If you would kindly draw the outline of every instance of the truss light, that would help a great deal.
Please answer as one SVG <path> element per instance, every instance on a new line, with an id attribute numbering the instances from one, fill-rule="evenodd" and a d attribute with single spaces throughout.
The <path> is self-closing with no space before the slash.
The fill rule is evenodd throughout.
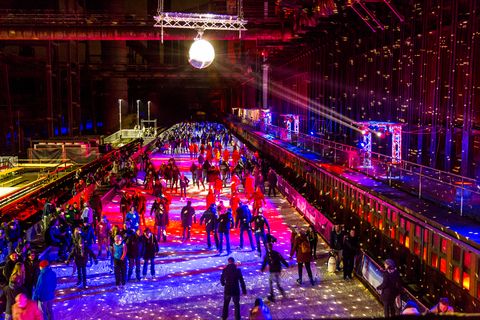
<path id="1" fill-rule="evenodd" d="M 194 68 L 201 69 L 208 67 L 213 61 L 215 57 L 215 52 L 213 47 L 209 41 L 200 38 L 196 38 L 190 48 L 189 53 L 189 62 Z"/>

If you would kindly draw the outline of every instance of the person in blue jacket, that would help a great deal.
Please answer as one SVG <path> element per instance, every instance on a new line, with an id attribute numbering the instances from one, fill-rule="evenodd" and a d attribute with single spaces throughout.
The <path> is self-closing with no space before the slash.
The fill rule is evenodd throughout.
<path id="1" fill-rule="evenodd" d="M 39 265 L 40 269 L 40 274 L 38 278 L 37 284 L 34 291 L 33 298 L 34 301 L 38 301 L 38 305 L 42 312 L 45 320 L 53 320 L 53 301 L 55 296 L 55 292 L 57 281 L 56 273 L 49 267 L 49 262 L 46 260 L 42 260 Z"/>
<path id="2" fill-rule="evenodd" d="M 128 220 L 130 221 L 130 225 L 133 230 L 136 231 L 139 227 L 140 218 L 138 213 L 136 210 L 135 206 L 132 206 L 130 211 L 126 214 L 126 220 Z"/>

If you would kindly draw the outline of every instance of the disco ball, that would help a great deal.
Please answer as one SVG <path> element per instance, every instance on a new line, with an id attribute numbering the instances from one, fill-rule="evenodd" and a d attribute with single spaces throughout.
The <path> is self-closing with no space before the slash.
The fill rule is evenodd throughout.
<path id="1" fill-rule="evenodd" d="M 194 41 L 190 48 L 189 53 L 189 63 L 194 67 L 198 69 L 202 69 L 208 67 L 213 61 L 215 57 L 215 52 L 213 47 L 207 40 L 199 39 Z"/>

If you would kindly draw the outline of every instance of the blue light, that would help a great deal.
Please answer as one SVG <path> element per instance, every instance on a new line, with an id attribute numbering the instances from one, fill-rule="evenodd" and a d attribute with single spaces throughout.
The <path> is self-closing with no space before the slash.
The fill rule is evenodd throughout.
<path id="1" fill-rule="evenodd" d="M 67 134 L 68 130 L 67 132 L 67 127 L 61 127 L 61 134 L 63 135 Z"/>
<path id="2" fill-rule="evenodd" d="M 103 122 L 97 122 L 97 127 L 103 127 Z"/>
<path id="3" fill-rule="evenodd" d="M 91 130 L 93 128 L 93 124 L 92 120 L 87 120 L 85 125 L 85 129 L 87 130 Z"/>
<path id="4" fill-rule="evenodd" d="M 57 136 L 58 136 L 59 133 L 58 128 L 55 128 L 54 131 L 54 135 Z"/>
<path id="5" fill-rule="evenodd" d="M 314 132 L 312 131 L 309 133 L 312 135 L 314 135 Z"/>

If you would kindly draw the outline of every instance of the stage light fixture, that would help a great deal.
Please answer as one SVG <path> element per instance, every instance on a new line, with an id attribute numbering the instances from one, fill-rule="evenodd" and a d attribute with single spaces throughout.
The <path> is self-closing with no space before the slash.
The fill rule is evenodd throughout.
<path id="1" fill-rule="evenodd" d="M 215 57 L 215 52 L 213 47 L 209 41 L 202 39 L 203 31 L 198 31 L 198 34 L 190 48 L 189 53 L 189 62 L 194 68 L 201 69 L 205 68 L 211 65 Z"/>

